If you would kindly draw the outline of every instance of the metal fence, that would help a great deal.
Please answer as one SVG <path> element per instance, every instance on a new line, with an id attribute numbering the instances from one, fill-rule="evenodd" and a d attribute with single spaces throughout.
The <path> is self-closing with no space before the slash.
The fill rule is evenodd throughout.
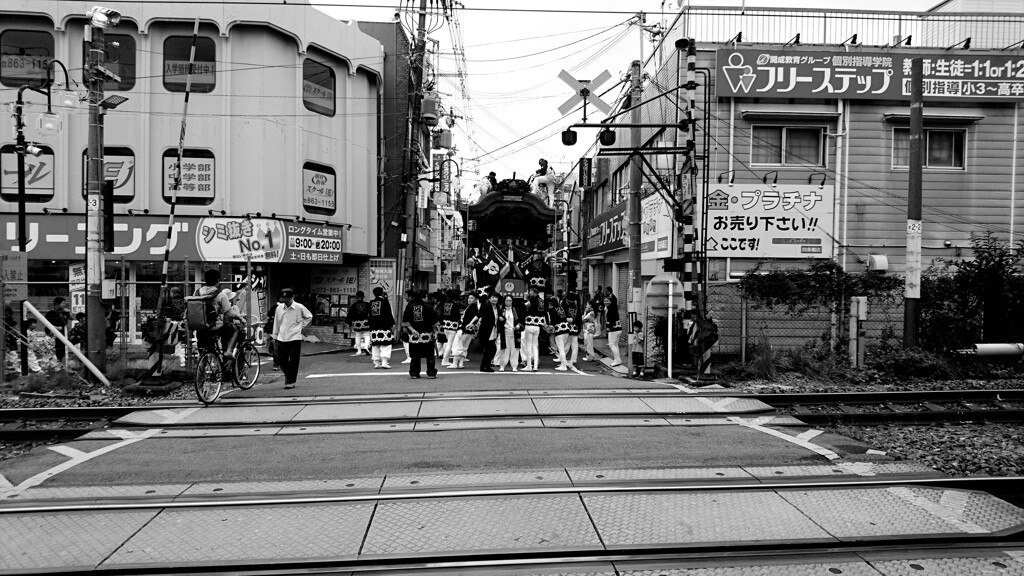
<path id="1" fill-rule="evenodd" d="M 800 44 L 840 44 L 857 35 L 856 42 L 868 45 L 885 46 L 910 36 L 912 46 L 949 47 L 970 37 L 972 48 L 1003 49 L 1020 43 L 1024 38 L 1024 14 L 987 13 L 860 11 L 809 9 L 787 9 L 720 7 L 685 7 L 676 29 L 684 36 L 706 43 L 727 42 L 741 34 L 744 43 L 790 43 L 799 35 Z"/>
<path id="2" fill-rule="evenodd" d="M 840 353 L 847 354 L 849 326 L 848 305 L 836 314 L 825 308 L 813 308 L 798 314 L 792 314 L 785 310 L 759 308 L 745 297 L 738 283 L 708 283 L 708 309 L 718 326 L 719 338 L 712 352 L 719 357 L 732 357 L 745 360 L 746 352 L 764 341 L 776 350 L 798 350 L 811 342 L 834 343 Z M 868 301 L 868 320 L 862 324 L 869 345 L 879 343 L 886 333 L 902 339 L 903 305 L 901 300 L 891 302 L 879 301 Z"/>

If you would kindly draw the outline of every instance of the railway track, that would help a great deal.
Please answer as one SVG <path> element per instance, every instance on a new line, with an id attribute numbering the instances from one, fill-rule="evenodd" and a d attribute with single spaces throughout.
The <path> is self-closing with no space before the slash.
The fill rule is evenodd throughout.
<path id="1" fill-rule="evenodd" d="M 792 416 L 809 425 L 822 426 L 845 424 L 862 425 L 960 422 L 1024 423 L 1024 390 L 971 390 L 956 391 L 760 394 L 686 394 L 681 397 L 714 399 L 724 397 L 759 400 L 775 409 L 774 414 Z M 134 411 L 197 408 L 197 403 L 185 402 L 153 406 L 139 406 L 0 409 L 0 440 L 12 441 L 69 440 L 93 430 L 105 428 L 117 419 Z M 215 405 L 220 408 L 339 404 L 508 399 L 508 394 L 463 395 L 454 393 L 428 397 L 390 396 L 314 399 L 289 399 L 260 401 L 222 401 Z M 596 391 L 558 391 L 529 396 L 535 398 L 661 398 L 681 395 L 673 393 L 631 393 Z M 442 422 L 480 417 L 447 417 L 385 418 L 345 421 L 352 424 L 369 423 Z M 565 418 L 598 417 L 605 419 L 651 417 L 651 412 L 625 412 L 582 414 L 544 414 L 544 418 Z M 485 417 L 490 420 L 537 417 L 537 413 L 521 414 L 506 414 Z M 336 421 L 290 423 L 289 421 L 259 423 L 280 426 L 299 425 L 306 426 Z M 252 424 L 227 425 L 213 423 L 216 427 L 248 426 Z M 729 416 L 729 412 L 717 412 L 715 416 Z M 186 426 L 170 424 L 164 427 Z M 192 429 L 200 425 L 188 424 Z"/>

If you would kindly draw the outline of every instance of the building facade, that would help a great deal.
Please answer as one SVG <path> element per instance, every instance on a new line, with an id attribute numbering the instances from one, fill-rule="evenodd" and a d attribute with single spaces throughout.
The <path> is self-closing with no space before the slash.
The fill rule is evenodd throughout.
<path id="1" fill-rule="evenodd" d="M 326 324 L 343 315 L 348 295 L 368 287 L 372 261 L 379 251 L 379 158 L 382 139 L 383 55 L 380 42 L 360 31 L 354 22 L 337 21 L 301 1 L 278 6 L 223 5 L 202 0 L 186 4 L 123 4 L 120 25 L 106 31 L 103 66 L 120 78 L 105 82 L 105 96 L 123 96 L 128 100 L 104 114 L 104 178 L 114 185 L 114 252 L 106 255 L 105 276 L 112 286 L 107 295 L 130 321 L 132 335 L 157 305 L 163 260 L 169 243 L 170 281 L 191 292 L 205 268 L 220 268 L 225 280 L 241 285 L 249 275 L 262 293 L 250 295 L 254 320 L 266 311 L 266 294 L 289 284 Z M 53 109 L 63 116 L 63 131 L 50 137 L 36 131 L 34 117 L 46 107 L 46 96 L 26 89 L 25 138 L 43 150 L 39 157 L 28 156 L 26 174 L 18 175 L 12 132 L 0 136 L 0 241 L 7 250 L 17 247 L 18 177 L 25 178 L 27 189 L 29 299 L 41 304 L 74 288 L 74 267 L 84 259 L 86 153 L 89 134 L 87 106 Z M 13 102 L 20 86 L 43 84 L 52 59 L 69 69 L 73 87 L 83 94 L 84 34 L 88 5 L 82 2 L 13 0 L 0 7 L 0 101 Z M 182 129 L 185 94 L 195 20 L 199 22 L 186 128 Z M 184 132 L 180 188 L 174 187 L 180 133 Z M 52 64 L 53 76 L 63 82 L 63 70 Z M 173 200 L 175 228 L 167 235 Z"/>

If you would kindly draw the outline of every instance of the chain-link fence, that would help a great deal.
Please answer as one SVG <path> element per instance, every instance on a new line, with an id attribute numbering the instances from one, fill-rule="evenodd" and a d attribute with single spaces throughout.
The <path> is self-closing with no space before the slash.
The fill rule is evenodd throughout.
<path id="1" fill-rule="evenodd" d="M 849 298 L 836 313 L 824 307 L 814 307 L 800 313 L 790 313 L 787 309 L 759 307 L 745 296 L 738 282 L 726 283 L 708 283 L 707 299 L 709 313 L 718 325 L 718 341 L 712 350 L 717 359 L 732 358 L 746 361 L 746 354 L 752 347 L 766 343 L 778 351 L 800 349 L 813 342 L 822 342 L 840 354 L 847 355 L 849 342 Z M 903 304 L 901 298 L 894 301 L 881 300 L 869 301 L 867 319 L 860 324 L 869 346 L 887 337 L 902 339 Z"/>

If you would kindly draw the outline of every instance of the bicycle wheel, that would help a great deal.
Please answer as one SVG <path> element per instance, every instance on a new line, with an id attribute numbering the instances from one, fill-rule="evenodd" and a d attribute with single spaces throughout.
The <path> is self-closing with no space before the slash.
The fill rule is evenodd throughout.
<path id="1" fill-rule="evenodd" d="M 195 379 L 195 387 L 197 395 L 200 401 L 207 405 L 216 401 L 219 396 L 221 389 L 221 363 L 216 354 L 212 353 L 205 353 L 199 359 L 196 366 Z"/>
<path id="2" fill-rule="evenodd" d="M 243 389 L 249 389 L 254 386 L 259 376 L 261 367 L 259 353 L 251 343 L 245 342 L 239 350 L 235 359 L 235 365 L 234 376 L 237 386 Z"/>

